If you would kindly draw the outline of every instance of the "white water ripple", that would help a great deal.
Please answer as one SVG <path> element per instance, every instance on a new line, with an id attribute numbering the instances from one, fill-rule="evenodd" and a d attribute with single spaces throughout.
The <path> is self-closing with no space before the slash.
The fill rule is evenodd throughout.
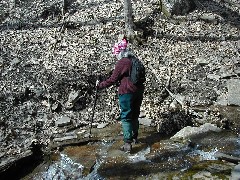
<path id="1" fill-rule="evenodd" d="M 149 153 L 150 153 L 150 147 L 146 147 L 148 148 L 141 150 L 143 151 L 140 151 L 137 153 L 133 155 L 129 155 L 128 158 L 130 161 L 134 163 L 142 161 L 147 161 L 145 155 Z"/>
<path id="2" fill-rule="evenodd" d="M 208 160 L 217 160 L 217 157 L 216 159 L 215 155 L 218 151 L 218 149 L 216 148 L 215 148 L 211 150 L 212 151 L 206 152 L 202 150 L 195 150 L 189 154 L 192 156 L 199 156 L 201 161 Z"/>
<path id="3" fill-rule="evenodd" d="M 76 163 L 66 155 L 64 154 L 60 154 L 61 157 L 59 161 L 49 166 L 49 167 L 46 172 L 43 172 L 41 176 L 41 179 L 48 180 L 59 180 L 76 179 L 81 179 L 82 177 L 82 173 L 83 167 L 81 164 L 77 163 Z"/>

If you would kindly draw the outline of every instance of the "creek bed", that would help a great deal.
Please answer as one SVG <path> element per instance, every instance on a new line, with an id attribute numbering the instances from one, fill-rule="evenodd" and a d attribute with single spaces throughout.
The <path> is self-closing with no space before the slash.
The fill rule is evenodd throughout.
<path id="1" fill-rule="evenodd" d="M 215 154 L 222 153 L 235 156 L 240 158 L 240 141 L 238 136 L 232 132 L 226 130 L 216 133 L 211 132 L 206 134 L 200 138 L 196 138 L 186 142 L 175 142 L 168 137 L 164 137 L 160 134 L 154 132 L 154 128 L 141 126 L 140 129 L 140 143 L 133 146 L 133 151 L 130 155 L 119 150 L 119 148 L 122 144 L 121 136 L 105 140 L 90 142 L 84 145 L 78 146 L 67 146 L 60 152 L 53 153 L 50 161 L 43 166 L 27 176 L 23 179 L 52 179 L 165 179 L 183 179 L 204 178 L 209 177 L 213 179 L 229 179 L 236 164 L 230 162 L 219 160 Z"/>

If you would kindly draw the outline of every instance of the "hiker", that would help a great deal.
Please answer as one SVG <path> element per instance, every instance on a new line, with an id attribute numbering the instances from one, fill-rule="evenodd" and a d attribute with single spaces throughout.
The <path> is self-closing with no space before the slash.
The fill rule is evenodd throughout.
<path id="1" fill-rule="evenodd" d="M 130 152 L 132 148 L 132 143 L 137 143 L 138 132 L 139 128 L 139 123 L 138 119 L 140 112 L 140 107 L 143 99 L 144 85 L 143 83 L 136 85 L 135 86 L 129 77 L 131 71 L 132 63 L 130 57 L 134 57 L 134 55 L 127 47 L 128 43 L 126 38 L 123 38 L 120 42 L 114 45 L 112 53 L 116 56 L 117 62 L 111 76 L 107 80 L 100 82 L 97 79 L 96 85 L 98 89 L 106 88 L 114 84 L 119 84 L 118 90 L 118 94 L 120 107 L 120 116 L 122 127 L 124 139 L 124 145 L 120 148 L 126 152 Z"/>

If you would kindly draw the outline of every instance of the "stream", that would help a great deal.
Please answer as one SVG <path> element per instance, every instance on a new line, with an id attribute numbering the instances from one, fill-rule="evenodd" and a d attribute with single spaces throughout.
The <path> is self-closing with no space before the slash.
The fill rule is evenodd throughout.
<path id="1" fill-rule="evenodd" d="M 140 129 L 140 143 L 133 146 L 133 152 L 130 154 L 120 151 L 119 148 L 122 144 L 121 135 L 112 138 L 108 137 L 100 141 L 89 142 L 84 145 L 67 146 L 51 155 L 51 160 L 37 168 L 30 174 L 22 179 L 48 179 L 54 180 L 77 179 L 81 180 L 112 179 L 232 179 L 231 175 L 236 163 L 221 160 L 215 155 L 222 153 L 236 157 L 240 157 L 240 140 L 238 136 L 230 131 L 224 130 L 220 132 L 209 132 L 203 135 L 191 139 L 184 142 L 173 141 L 169 137 L 165 137 L 160 134 L 156 133 L 154 128 L 141 126 Z M 117 133 L 113 127 L 114 132 L 111 134 Z M 119 132 L 122 130 L 119 125 Z"/>

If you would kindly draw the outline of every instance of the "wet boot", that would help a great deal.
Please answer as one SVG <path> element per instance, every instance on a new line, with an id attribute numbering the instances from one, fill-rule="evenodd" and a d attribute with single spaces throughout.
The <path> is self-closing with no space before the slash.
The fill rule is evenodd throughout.
<path id="1" fill-rule="evenodd" d="M 138 137 L 139 123 L 138 119 L 134 119 L 132 123 L 133 135 L 132 134 L 133 142 L 134 144 L 138 144 L 139 142 L 137 138 Z"/>
<path id="2" fill-rule="evenodd" d="M 132 147 L 131 143 L 125 143 L 121 148 L 122 151 L 130 153 L 132 149 Z"/>
<path id="3" fill-rule="evenodd" d="M 138 144 L 139 142 L 137 136 L 138 138 L 138 132 L 136 131 L 134 132 L 133 133 L 133 144 Z"/>
<path id="4" fill-rule="evenodd" d="M 133 138 L 133 144 L 138 144 L 139 142 L 137 138 Z"/>

